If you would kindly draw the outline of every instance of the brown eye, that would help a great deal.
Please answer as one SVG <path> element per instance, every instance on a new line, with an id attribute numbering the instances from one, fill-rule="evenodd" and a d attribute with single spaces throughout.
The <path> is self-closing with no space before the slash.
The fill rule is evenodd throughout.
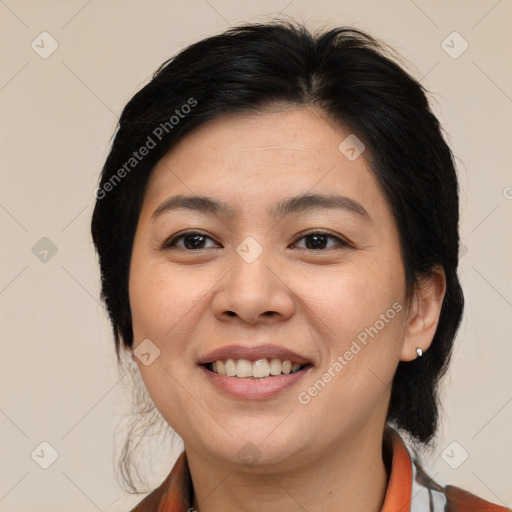
<path id="1" fill-rule="evenodd" d="M 179 235 L 172 238 L 164 243 L 163 248 L 166 249 L 176 248 L 193 251 L 206 248 L 205 244 L 207 240 L 213 240 L 205 234 L 201 232 L 197 231 L 190 231 Z M 183 241 L 183 245 L 177 245 L 182 239 Z"/>
<path id="2" fill-rule="evenodd" d="M 299 240 L 306 240 L 305 249 L 312 250 L 320 250 L 325 249 L 329 239 L 338 242 L 333 245 L 336 246 L 348 247 L 349 243 L 337 236 L 329 232 L 319 231 L 315 231 L 302 236 Z M 332 247 L 326 247 L 331 249 Z"/>

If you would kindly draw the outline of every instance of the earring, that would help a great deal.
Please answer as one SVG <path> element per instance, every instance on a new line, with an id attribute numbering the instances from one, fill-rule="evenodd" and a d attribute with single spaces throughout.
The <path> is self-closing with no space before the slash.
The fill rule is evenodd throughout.
<path id="1" fill-rule="evenodd" d="M 417 349 L 416 347 L 416 352 L 418 357 L 421 357 L 423 355 L 423 351 L 419 346 Z"/>

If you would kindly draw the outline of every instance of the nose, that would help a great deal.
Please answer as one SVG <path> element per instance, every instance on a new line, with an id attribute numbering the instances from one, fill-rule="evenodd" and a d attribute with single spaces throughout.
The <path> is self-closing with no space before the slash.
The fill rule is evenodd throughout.
<path id="1" fill-rule="evenodd" d="M 251 324 L 260 322 L 267 323 L 272 323 L 285 320 L 293 315 L 294 310 L 293 291 L 280 274 L 278 265 L 270 261 L 272 258 L 263 255 L 270 250 L 266 249 L 256 260 L 250 263 L 235 253 L 231 269 L 217 285 L 212 304 L 214 316 L 220 320 L 225 321 L 232 317 L 237 317 L 242 321 Z"/>

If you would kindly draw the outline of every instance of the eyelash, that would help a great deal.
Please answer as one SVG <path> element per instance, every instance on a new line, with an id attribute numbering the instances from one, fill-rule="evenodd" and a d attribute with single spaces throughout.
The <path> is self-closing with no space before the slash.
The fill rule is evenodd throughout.
<path id="1" fill-rule="evenodd" d="M 168 250 L 176 248 L 176 242 L 188 236 L 198 235 L 211 240 L 214 240 L 205 233 L 197 230 L 192 230 L 173 237 L 165 241 L 161 248 L 163 250 Z M 334 233 L 326 230 L 316 230 L 304 234 L 294 242 L 294 244 L 306 237 L 317 235 L 321 235 L 338 241 L 338 246 L 345 247 L 352 247 L 352 245 L 346 240 L 340 237 Z M 204 249 L 188 249 L 180 247 L 177 248 L 188 252 L 197 252 Z M 317 252 L 324 252 L 329 249 L 311 249 L 303 248 L 306 250 Z"/>

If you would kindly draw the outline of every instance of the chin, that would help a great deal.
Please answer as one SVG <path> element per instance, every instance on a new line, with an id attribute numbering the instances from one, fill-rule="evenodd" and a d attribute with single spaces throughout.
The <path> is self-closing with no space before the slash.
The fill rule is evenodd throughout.
<path id="1" fill-rule="evenodd" d="M 233 437 L 224 432 L 218 437 L 212 436 L 202 440 L 201 452 L 210 458 L 218 460 L 230 466 L 236 465 L 245 467 L 249 470 L 256 471 L 260 468 L 271 466 L 284 468 L 295 465 L 298 459 L 305 456 L 304 435 L 296 432 L 292 433 L 284 430 L 280 432 L 272 431 L 279 422 L 278 420 L 271 425 L 267 422 L 259 428 L 253 426 L 249 429 L 245 429 L 231 432 Z"/>

